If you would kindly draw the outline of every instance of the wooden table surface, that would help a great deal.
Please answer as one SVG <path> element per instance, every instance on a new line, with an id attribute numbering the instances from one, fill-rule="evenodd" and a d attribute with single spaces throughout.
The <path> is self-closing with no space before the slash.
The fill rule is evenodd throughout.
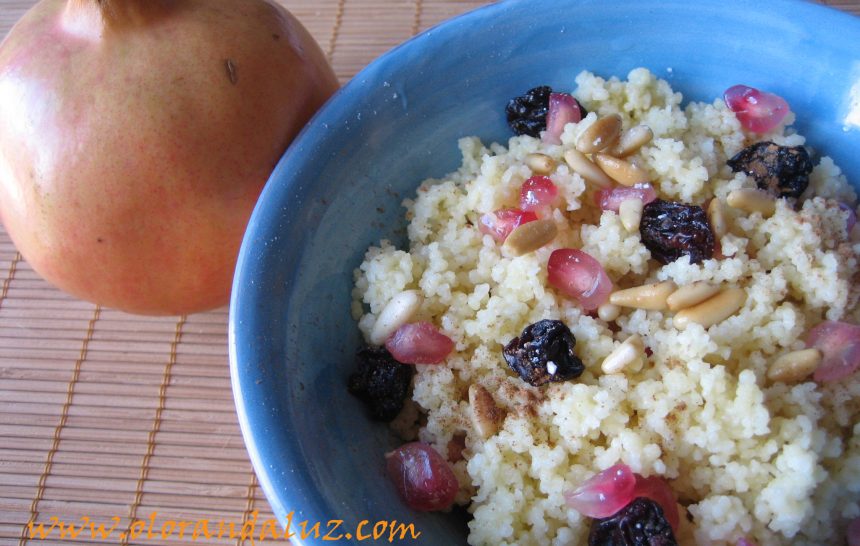
<path id="1" fill-rule="evenodd" d="M 129 315 L 73 299 L 43 282 L 21 257 L 4 230 L 0 230 L 0 546 L 32 543 L 187 544 L 189 537 L 131 539 L 117 537 L 138 522 L 153 519 L 156 534 L 168 521 L 207 521 L 213 537 L 204 544 L 248 544 L 237 531 L 257 517 L 257 533 L 266 520 L 273 517 L 253 474 L 235 417 L 228 372 L 226 308 L 184 317 L 147 318 Z M 377 56 L 423 29 L 487 2 L 475 0 L 279 0 L 306 25 L 327 54 L 341 82 L 346 81 Z M 109 540 L 92 540 L 88 530 L 74 538 L 67 528 L 64 538 L 56 526 L 45 539 L 31 538 L 28 522 L 45 523 L 46 534 L 54 522 L 82 524 L 82 517 L 115 529 Z M 0 0 L 0 38 L 4 35 L 36 0 Z M 860 15 L 860 0 L 831 0 L 823 3 Z M 237 530 L 230 536 L 230 522 Z"/>

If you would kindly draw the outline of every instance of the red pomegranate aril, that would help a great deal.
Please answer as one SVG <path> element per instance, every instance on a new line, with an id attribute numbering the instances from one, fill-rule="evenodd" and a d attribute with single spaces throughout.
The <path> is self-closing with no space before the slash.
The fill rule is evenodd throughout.
<path id="1" fill-rule="evenodd" d="M 786 101 L 780 96 L 743 85 L 736 85 L 725 90 L 724 97 L 726 105 L 735 113 L 738 120 L 745 129 L 757 133 L 765 133 L 777 127 L 790 110 Z"/>
<path id="2" fill-rule="evenodd" d="M 453 504 L 459 487 L 457 479 L 446 460 L 428 444 L 419 442 L 411 442 L 385 454 L 387 472 L 399 494 L 410 508 L 421 511 L 435 511 L 448 509 Z"/>
<path id="3" fill-rule="evenodd" d="M 740 537 L 736 542 L 735 546 L 757 546 L 757 544 L 753 541 L 744 537 Z"/>
<path id="4" fill-rule="evenodd" d="M 806 341 L 807 347 L 814 347 L 820 350 L 823 358 L 813 374 L 814 381 L 825 382 L 837 381 L 853 374 L 860 366 L 860 326 L 838 321 L 826 321 L 819 324 L 808 333 Z"/>
<path id="5" fill-rule="evenodd" d="M 596 518 L 604 518 L 612 515 L 632 501 L 636 478 L 628 466 L 624 464 L 617 464 L 597 474 L 584 482 L 574 491 L 564 493 L 565 500 L 568 505 L 587 517 Z"/>
<path id="6" fill-rule="evenodd" d="M 565 93 L 551 93 L 547 115 L 546 128 L 542 135 L 543 142 L 550 144 L 561 144 L 560 138 L 566 124 L 579 122 L 582 118 L 580 105 L 576 99 L 570 95 Z"/>
<path id="7" fill-rule="evenodd" d="M 673 491 L 667 482 L 662 477 L 656 476 L 644 477 L 638 474 L 635 474 L 636 481 L 633 492 L 633 498 L 642 497 L 647 497 L 657 502 L 661 507 L 664 513 L 664 516 L 671 526 L 673 530 L 677 532 L 680 521 L 680 517 L 677 506 L 677 500 Z"/>
<path id="8" fill-rule="evenodd" d="M 482 233 L 490 235 L 498 242 L 502 243 L 513 230 L 521 225 L 538 219 L 537 215 L 531 211 L 525 211 L 513 208 L 506 208 L 482 215 L 480 219 L 479 229 Z"/>
<path id="9" fill-rule="evenodd" d="M 556 203 L 558 196 L 558 189 L 549 177 L 540 175 L 536 175 L 529 178 L 522 184 L 520 192 L 520 209 L 527 211 L 547 212 Z"/>
<path id="10" fill-rule="evenodd" d="M 676 497 L 672 489 L 662 477 L 657 476 L 645 477 L 633 472 L 626 464 L 619 463 L 590 478 L 573 491 L 564 493 L 566 503 L 582 514 L 594 518 L 605 518 L 613 515 L 635 499 L 641 497 L 646 497 L 658 503 L 673 530 L 677 532 L 680 521 Z"/>
<path id="11" fill-rule="evenodd" d="M 612 291 L 613 285 L 601 264 L 585 252 L 575 249 L 557 249 L 550 256 L 547 266 L 548 281 L 550 285 L 566 295 L 576 299 L 585 311 L 592 311 L 607 301 Z"/>
<path id="12" fill-rule="evenodd" d="M 448 337 L 442 333 L 431 323 L 422 321 L 414 323 L 407 323 L 396 330 L 388 339 L 385 344 L 386 348 L 397 361 L 408 364 L 437 364 L 445 360 L 454 348 L 454 342 Z"/>
<path id="13" fill-rule="evenodd" d="M 657 195 L 656 191 L 651 184 L 645 183 L 639 183 L 629 187 L 621 187 L 602 189 L 595 194 L 595 200 L 598 206 L 603 210 L 609 210 L 617 213 L 622 202 L 631 199 L 639 199 L 645 205 L 657 199 Z"/>

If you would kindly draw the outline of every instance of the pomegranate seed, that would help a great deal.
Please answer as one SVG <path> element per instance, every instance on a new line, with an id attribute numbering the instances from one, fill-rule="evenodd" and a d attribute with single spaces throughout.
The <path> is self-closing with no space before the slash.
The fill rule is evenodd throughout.
<path id="1" fill-rule="evenodd" d="M 585 516 L 593 518 L 604 518 L 612 515 L 625 506 L 635 498 L 633 495 L 636 479 L 633 473 L 626 464 L 616 464 L 590 478 L 573 491 L 563 493 L 567 504 Z"/>
<path id="2" fill-rule="evenodd" d="M 808 347 L 818 348 L 822 352 L 823 358 L 813 375 L 815 381 L 826 382 L 837 381 L 854 373 L 860 365 L 860 326 L 836 321 L 826 321 L 819 324 L 808 333 L 806 343 Z"/>
<path id="3" fill-rule="evenodd" d="M 497 242 L 502 243 L 513 230 L 521 225 L 538 219 L 537 215 L 533 212 L 510 208 L 512 209 L 501 209 L 491 213 L 487 213 L 481 216 L 480 220 L 479 229 L 482 233 L 491 235 Z"/>
<path id="4" fill-rule="evenodd" d="M 736 85 L 725 90 L 724 97 L 726 105 L 735 113 L 738 120 L 745 129 L 757 133 L 764 133 L 770 131 L 779 124 L 789 111 L 789 107 L 786 101 L 780 96 L 743 85 Z"/>
<path id="5" fill-rule="evenodd" d="M 848 546 L 860 546 L 860 517 L 859 517 L 852 520 L 848 525 L 846 531 L 847 538 L 847 542 Z"/>
<path id="6" fill-rule="evenodd" d="M 429 445 L 421 442 L 413 442 L 404 445 L 386 454 L 386 466 L 388 474 L 400 495 L 409 507 L 416 510 L 427 511 L 443 510 L 449 508 L 453 503 L 459 487 L 457 479 L 452 470 L 442 456 Z"/>
<path id="7" fill-rule="evenodd" d="M 386 348 L 398 362 L 410 364 L 436 364 L 442 362 L 450 354 L 454 347 L 454 343 L 450 338 L 443 334 L 430 322 L 419 322 L 406 324 L 397 329 L 388 339 L 385 344 Z"/>
<path id="8" fill-rule="evenodd" d="M 558 189 L 549 177 L 540 175 L 536 175 L 529 178 L 522 184 L 520 192 L 520 208 L 524 211 L 541 211 L 545 212 L 553 206 L 557 199 L 558 195 Z"/>
<path id="9" fill-rule="evenodd" d="M 577 299 L 585 311 L 592 311 L 607 301 L 613 287 L 612 283 L 602 266 L 599 262 L 585 252 L 575 249 L 558 249 L 551 254 L 547 266 L 548 280 L 549 284 L 566 295 Z"/>
<path id="10" fill-rule="evenodd" d="M 561 144 L 560 136 L 563 132 L 565 125 L 569 123 L 576 123 L 582 120 L 582 111 L 581 107 L 576 99 L 570 95 L 565 93 L 551 93 L 550 96 L 546 123 L 547 129 L 542 135 L 543 142 L 550 144 Z"/>
<path id="11" fill-rule="evenodd" d="M 676 532 L 680 522 L 675 494 L 663 478 L 656 476 L 647 478 L 632 472 L 628 465 L 619 463 L 597 474 L 582 484 L 575 490 L 564 494 L 566 503 L 582 514 L 594 518 L 605 518 L 613 515 L 635 499 L 641 497 L 646 497 L 658 503 L 661 507 L 667 520 Z"/>
<path id="12" fill-rule="evenodd" d="M 757 546 L 755 542 L 750 540 L 745 537 L 741 537 L 736 541 L 736 545 L 734 546 Z"/>
<path id="13" fill-rule="evenodd" d="M 842 202 L 837 203 L 841 209 L 847 212 L 847 217 L 846 224 L 847 232 L 850 233 L 857 221 L 857 216 L 854 208 L 847 204 Z"/>
<path id="14" fill-rule="evenodd" d="M 635 473 L 636 481 L 633 492 L 633 498 L 642 497 L 647 497 L 657 502 L 661 507 L 667 520 L 675 532 L 677 531 L 680 521 L 677 505 L 677 500 L 673 491 L 666 481 L 661 477 L 657 476 L 645 477 Z"/>
<path id="15" fill-rule="evenodd" d="M 598 206 L 603 210 L 609 210 L 617 213 L 622 202 L 629 199 L 640 199 L 644 205 L 656 200 L 657 194 L 652 185 L 647 183 L 640 183 L 630 187 L 621 187 L 602 189 L 595 194 L 595 200 Z"/>

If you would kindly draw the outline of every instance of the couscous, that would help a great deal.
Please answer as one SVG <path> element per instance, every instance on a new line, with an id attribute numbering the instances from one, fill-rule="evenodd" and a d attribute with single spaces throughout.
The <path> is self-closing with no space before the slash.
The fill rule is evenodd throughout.
<path id="1" fill-rule="evenodd" d="M 593 522 L 568 503 L 571 493 L 600 472 L 620 463 L 642 477 L 659 477 L 669 485 L 678 503 L 680 522 L 674 536 L 680 544 L 843 544 L 849 522 L 860 516 L 860 373 L 827 381 L 813 374 L 822 354 L 807 342 L 810 330 L 823 323 L 860 324 L 858 301 L 858 229 L 852 229 L 857 195 L 830 157 L 812 155 L 807 187 L 796 197 L 764 192 L 750 173 L 727 164 L 753 143 L 768 142 L 784 150 L 807 146 L 804 138 L 790 128 L 796 114 L 789 112 L 775 128 L 755 133 L 747 129 L 723 100 L 683 105 L 681 95 L 646 69 L 631 70 L 626 80 L 579 73 L 573 95 L 588 114 L 564 125 L 556 141 L 527 135 L 513 136 L 505 146 L 461 138 L 462 166 L 442 179 L 425 180 L 405 204 L 410 247 L 400 250 L 384 240 L 369 249 L 355 276 L 353 313 L 368 343 L 381 346 L 400 322 L 430 325 L 453 344 L 438 363 L 416 365 L 409 399 L 391 425 L 408 440 L 419 439 L 444 457 L 457 479 L 456 502 L 468 508 L 470 545 L 585 545 Z M 572 349 L 584 369 L 564 380 L 529 383 L 506 362 L 507 346 L 539 321 L 558 321 L 576 338 Z M 695 207 L 713 239 L 702 257 L 690 252 L 659 259 L 642 240 L 650 206 L 642 201 Z M 594 259 L 607 277 L 609 291 L 594 301 L 570 297 L 553 278 L 552 259 L 574 260 L 583 254 Z M 524 223 L 519 205 L 524 183 L 538 176 L 551 180 L 556 196 Z M 584 150 L 582 144 L 607 119 L 620 120 L 621 138 L 609 146 L 632 148 L 613 155 Z M 604 190 L 626 187 L 618 167 L 644 172 L 654 196 L 609 200 Z M 514 226 L 536 225 L 507 241 L 486 221 L 519 210 Z M 558 365 L 551 360 L 542 373 L 556 374 Z M 546 188 L 530 188 L 538 197 Z"/>

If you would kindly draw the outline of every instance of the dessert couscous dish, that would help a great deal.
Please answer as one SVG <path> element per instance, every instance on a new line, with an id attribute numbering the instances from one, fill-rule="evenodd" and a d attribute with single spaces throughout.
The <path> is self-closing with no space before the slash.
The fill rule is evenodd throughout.
<path id="1" fill-rule="evenodd" d="M 368 403 L 372 417 L 387 421 L 409 444 L 385 456 L 398 490 L 415 509 L 438 510 L 460 503 L 471 513 L 470 545 L 665 544 L 844 544 L 860 516 L 860 378 L 860 312 L 857 283 L 860 226 L 856 228 L 856 193 L 830 157 L 817 154 L 791 126 L 795 116 L 778 96 L 742 86 L 730 87 L 723 100 L 682 105 L 682 96 L 646 69 L 635 69 L 624 81 L 581 72 L 571 95 L 538 87 L 511 101 L 506 114 L 516 134 L 505 146 L 461 138 L 462 166 L 442 179 L 425 180 L 405 204 L 410 246 L 399 250 L 385 240 L 370 248 L 355 275 L 353 313 L 367 342 L 348 388 Z M 423 456 L 431 473 L 419 488 L 407 482 L 415 459 Z"/>

